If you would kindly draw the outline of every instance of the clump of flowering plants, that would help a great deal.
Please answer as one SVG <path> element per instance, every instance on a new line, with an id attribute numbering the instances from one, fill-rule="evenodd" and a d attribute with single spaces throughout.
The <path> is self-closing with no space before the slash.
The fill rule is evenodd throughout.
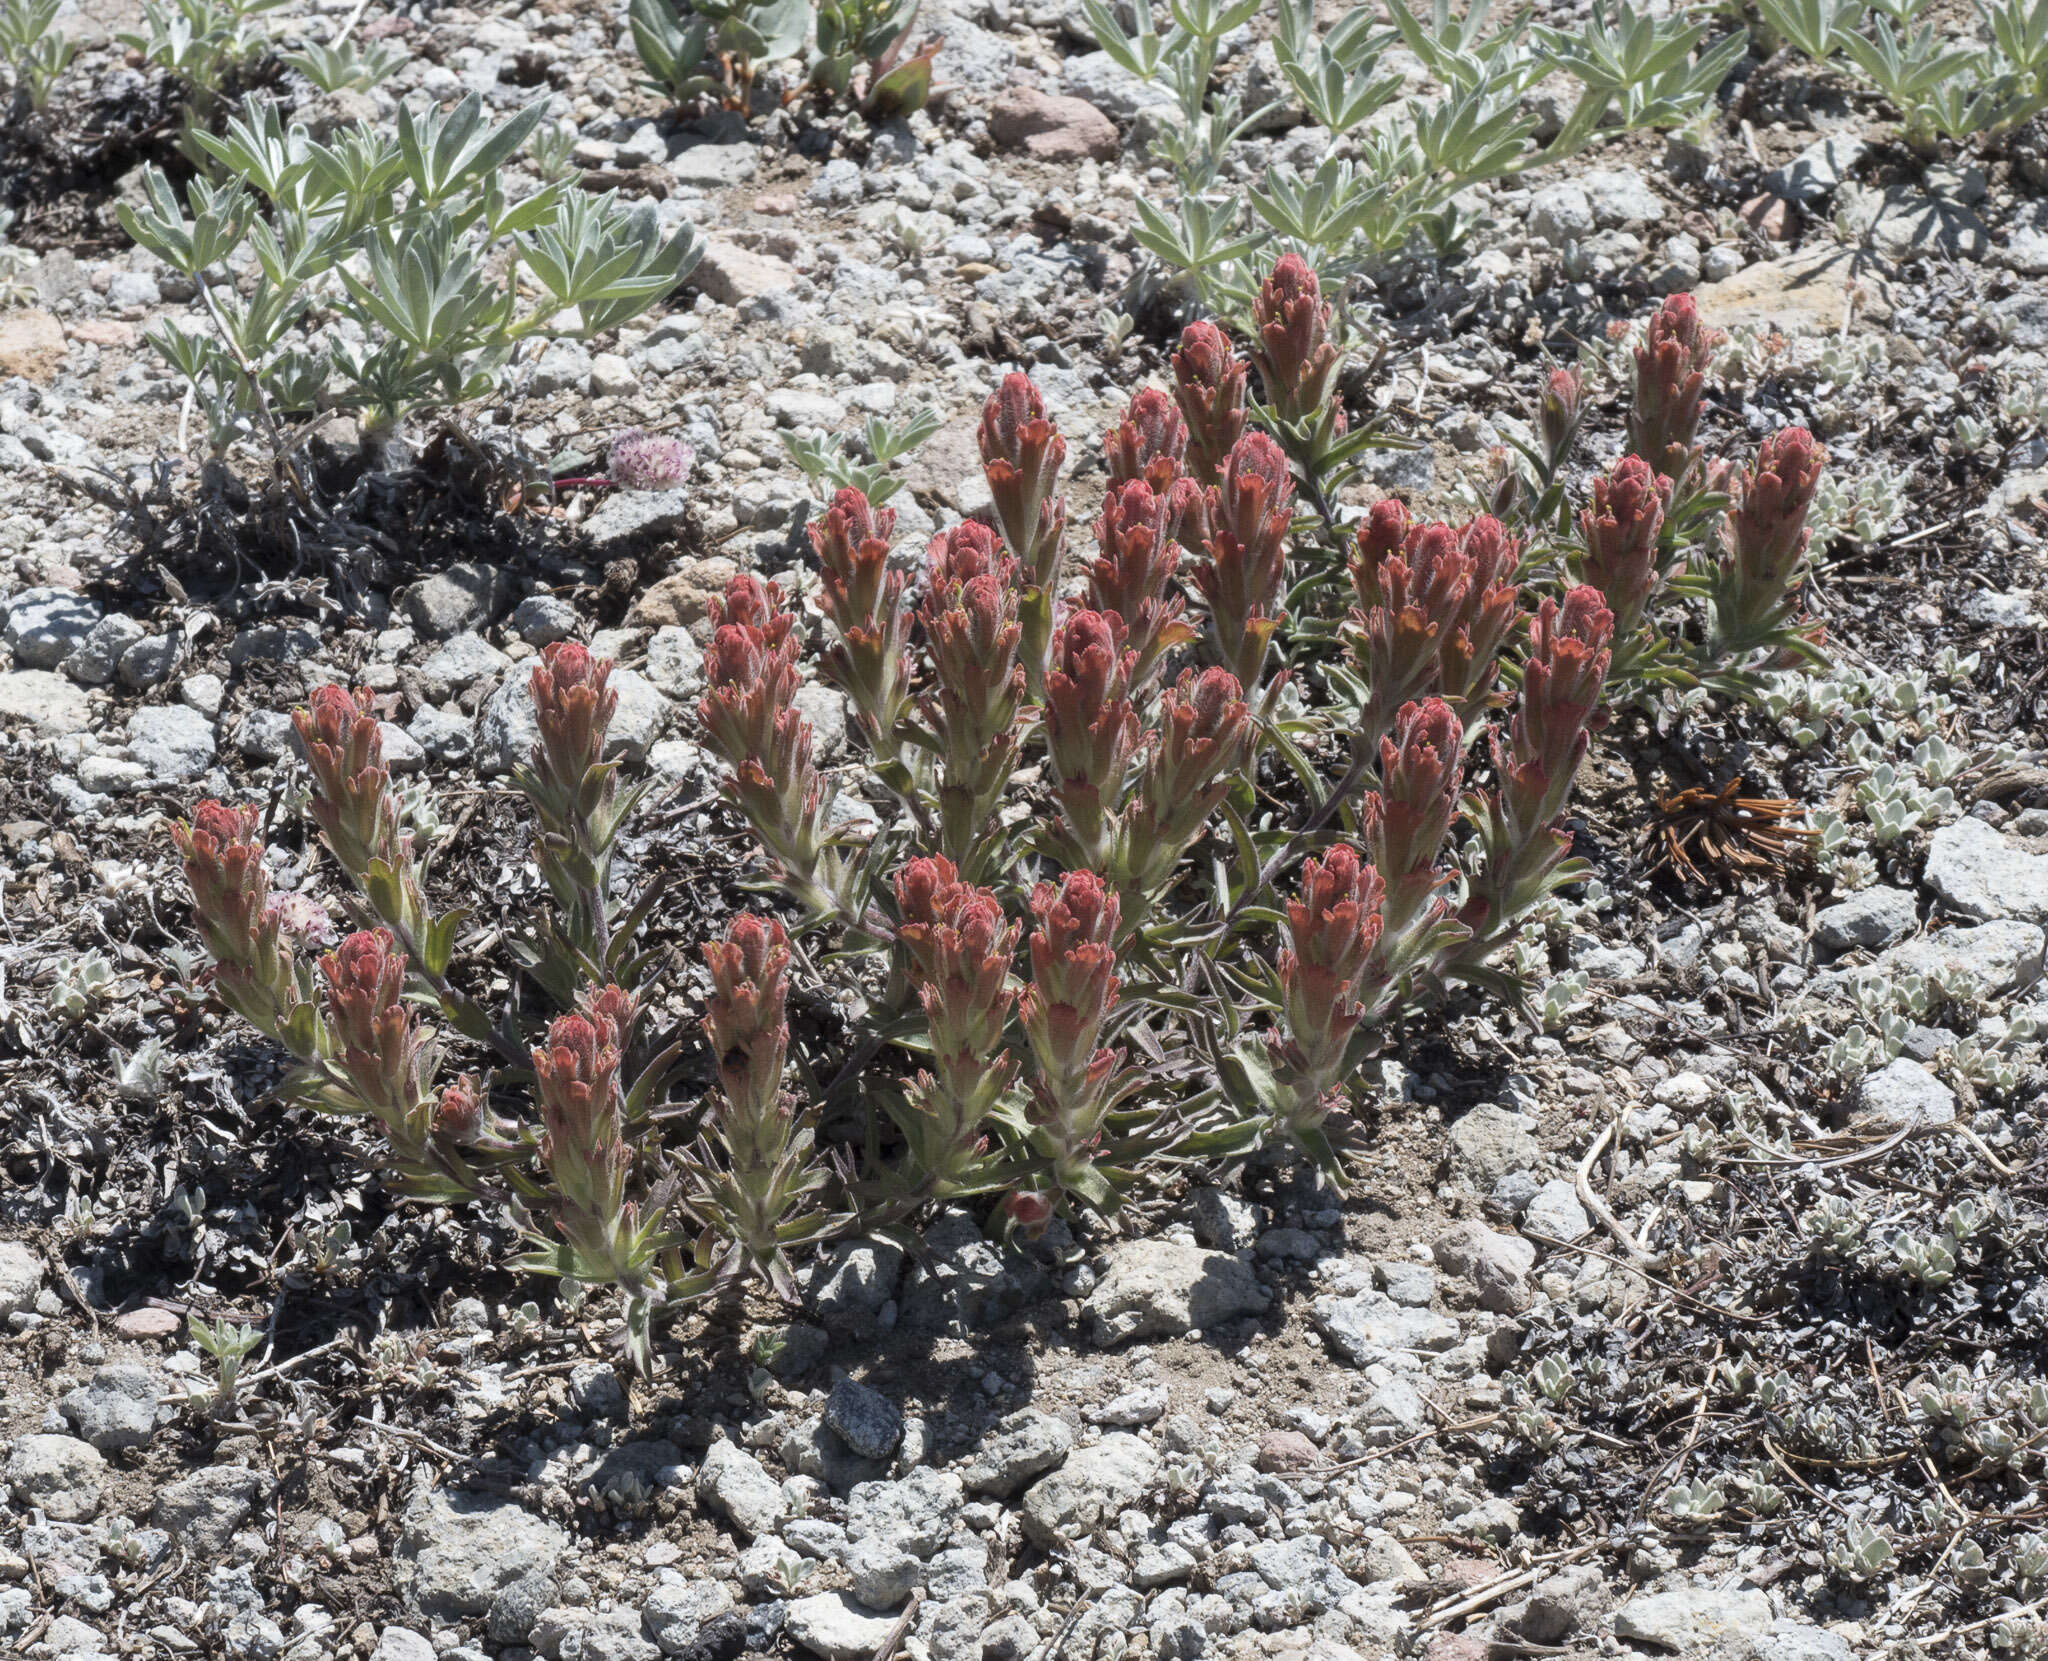
<path id="1" fill-rule="evenodd" d="M 1172 356 L 1172 386 L 1141 389 L 1103 439 L 1109 486 L 1085 537 L 1068 542 L 1067 439 L 1027 377 L 1005 377 L 980 424 L 993 512 L 901 549 L 893 512 L 844 487 L 813 526 L 814 604 L 743 572 L 714 605 L 698 730 L 723 764 L 725 804 L 751 830 L 761 902 L 702 948 L 708 1092 L 682 1086 L 688 1033 L 655 1031 L 646 926 L 660 892 L 622 893 L 611 853 L 640 796 L 611 755 L 612 667 L 570 642 L 550 647 L 529 675 L 540 737 L 516 777 L 553 907 L 512 948 L 531 990 L 487 1011 L 451 976 L 466 920 L 437 904 L 392 795 L 369 697 L 323 687 L 299 717 L 316 825 L 352 889 L 355 931 L 315 966 L 269 888 L 254 813 L 206 802 L 177 833 L 221 1001 L 296 1057 L 301 1100 L 372 1121 L 396 1184 L 425 1198 L 503 1206 L 530 1237 L 525 1268 L 620 1290 L 633 1352 L 646 1363 L 656 1313 L 753 1278 L 793 1298 L 800 1251 L 843 1232 L 908 1228 L 928 1203 L 982 1199 L 1000 1227 L 1109 1214 L 1149 1175 L 1287 1140 L 1341 1183 L 1365 1062 L 1446 997 L 1519 992 L 1505 960 L 1531 912 L 1584 873 L 1566 823 L 1573 776 L 1668 592 L 1707 595 L 1713 619 L 1698 650 L 1740 661 L 1781 650 L 1820 452 L 1804 434 L 1781 434 L 1725 491 L 1694 494 L 1726 503 L 1713 552 L 1670 548 L 1671 480 L 1640 458 L 1611 469 L 1576 516 L 1564 499 L 1586 395 L 1575 375 L 1548 380 L 1529 477 L 1495 493 L 1496 512 L 1436 521 L 1387 498 L 1337 512 L 1358 433 L 1337 402 L 1344 364 L 1314 272 L 1282 260 L 1254 309 L 1260 336 L 1243 357 L 1215 324 L 1191 324 Z M 846 695 L 862 763 L 851 782 L 883 824 L 845 831 L 797 691 L 814 674 Z M 806 983 L 861 1013 L 825 1039 L 791 1026 L 791 990 Z M 1694 443 L 1667 396 L 1662 454 Z"/>

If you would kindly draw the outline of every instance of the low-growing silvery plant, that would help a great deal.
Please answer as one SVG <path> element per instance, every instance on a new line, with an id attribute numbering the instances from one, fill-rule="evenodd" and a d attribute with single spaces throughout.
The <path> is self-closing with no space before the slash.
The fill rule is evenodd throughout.
<path id="1" fill-rule="evenodd" d="M 473 91 L 448 111 L 400 106 L 395 133 L 356 125 L 317 141 L 266 97 L 249 98 L 219 134 L 195 127 L 190 141 L 214 166 L 179 192 L 159 169 L 144 172 L 143 203 L 118 209 L 129 236 L 196 284 L 207 324 L 196 331 L 164 318 L 147 332 L 153 348 L 186 380 L 215 457 L 248 440 L 266 453 L 279 486 L 301 511 L 319 510 L 301 449 L 311 426 L 337 410 L 356 415 L 374 455 L 402 454 L 410 422 L 429 410 L 458 410 L 494 396 L 514 376 L 531 341 L 612 330 L 673 292 L 696 263 L 701 242 L 687 224 L 664 238 L 649 203 L 632 207 L 555 182 L 516 202 L 506 200 L 499 175 L 542 120 L 540 101 L 492 126 Z M 314 325 L 320 307 L 338 321 Z"/>

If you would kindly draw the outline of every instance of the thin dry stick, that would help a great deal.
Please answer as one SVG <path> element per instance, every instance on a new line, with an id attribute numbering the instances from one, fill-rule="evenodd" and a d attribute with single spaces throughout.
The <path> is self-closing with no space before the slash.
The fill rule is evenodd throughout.
<path id="1" fill-rule="evenodd" d="M 1604 1542 L 1594 1542 L 1577 1548 L 1537 1559 L 1529 1566 L 1476 1587 L 1450 1604 L 1428 1612 L 1417 1625 L 1424 1630 L 1459 1619 L 1476 1612 L 1503 1596 L 1537 1580 L 1550 1568 L 1575 1561 L 1604 1549 Z"/>
<path id="2" fill-rule="evenodd" d="M 873 1654 L 872 1661 L 890 1661 L 906 1635 L 925 1595 L 921 1588 L 913 1592 L 905 1609 Z"/>
<path id="3" fill-rule="evenodd" d="M 1575 1187 L 1582 1204 L 1598 1219 L 1637 1267 L 1654 1269 L 1662 1266 L 1659 1260 L 1645 1250 L 1605 1203 L 1593 1191 L 1590 1181 L 1590 1169 L 1619 1127 L 1620 1120 L 1617 1115 L 1599 1135 L 1576 1167 Z"/>
<path id="4" fill-rule="evenodd" d="M 2019 1618 L 2036 1612 L 2048 1606 L 2048 1596 L 2023 1606 L 2008 1610 L 1966 1625 L 1953 1627 L 1920 1641 L 1923 1648 L 1988 1629 L 2003 1621 Z"/>
<path id="5" fill-rule="evenodd" d="M 2009 1179 L 2018 1174 L 1998 1158 L 1972 1129 L 1958 1121 L 1948 1127 L 1968 1143 L 1993 1170 Z"/>

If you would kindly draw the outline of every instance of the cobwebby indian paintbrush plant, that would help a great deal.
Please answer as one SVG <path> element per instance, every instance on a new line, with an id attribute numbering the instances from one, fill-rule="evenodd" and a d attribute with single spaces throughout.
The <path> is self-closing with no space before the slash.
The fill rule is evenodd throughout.
<path id="1" fill-rule="evenodd" d="M 931 539 L 912 584 L 890 511 L 846 487 L 814 524 L 819 638 L 776 585 L 739 573 L 713 606 L 699 719 L 732 812 L 749 827 L 772 914 L 746 909 L 702 953 L 710 1092 L 684 1087 L 682 1039 L 649 1031 L 652 892 L 622 894 L 611 854 L 640 793 L 611 758 L 612 667 L 572 642 L 550 646 L 528 675 L 540 737 L 512 781 L 526 800 L 553 914 L 524 928 L 511 954 L 538 992 L 485 1010 L 451 969 L 466 917 L 436 901 L 391 790 L 370 697 L 323 686 L 297 718 L 311 774 L 311 817 L 351 887 L 349 935 L 317 965 L 268 884 L 254 813 L 204 802 L 176 833 L 220 1000 L 294 1055 L 298 1100 L 377 1123 L 382 1163 L 405 1192 L 503 1206 L 529 1237 L 525 1268 L 619 1289 L 630 1348 L 647 1365 L 656 1313 L 756 1278 L 790 1298 L 803 1248 L 852 1230 L 906 1227 L 929 1202 L 986 1196 L 1009 1227 L 1110 1213 L 1148 1177 L 1288 1139 L 1341 1183 L 1364 1064 L 1457 987 L 1514 992 L 1511 946 L 1535 908 L 1582 873 L 1565 820 L 1573 777 L 1610 698 L 1617 629 L 1652 629 L 1663 574 L 1704 553 L 1666 548 L 1665 480 L 1637 458 L 1599 480 L 1569 560 L 1572 523 L 1427 522 L 1388 498 L 1342 529 L 1351 582 L 1325 580 L 1297 547 L 1331 522 L 1292 512 L 1317 451 L 1288 448 L 1258 424 L 1285 403 L 1296 431 L 1342 433 L 1315 274 L 1290 268 L 1277 281 L 1255 370 L 1206 322 L 1182 336 L 1172 390 L 1143 388 L 1104 440 L 1111 480 L 1088 561 L 1066 559 L 1062 436 L 1029 378 L 1010 374 L 990 399 L 980 428 L 996 523 L 959 523 Z M 1736 480 L 1709 583 L 1719 652 L 1778 651 L 1821 452 L 1801 433 L 1780 434 Z M 839 831 L 798 691 L 811 665 L 849 698 L 861 746 L 851 785 L 883 819 L 880 830 Z M 1560 479 L 1585 410 L 1580 382 L 1549 378 L 1539 457 Z M 799 1032 L 789 1018 L 792 983 L 816 976 L 858 1012 L 844 1036 Z M 1591 580 L 1554 588 L 1559 562 Z M 452 1046 L 471 1070 L 439 1076 Z M 1682 419 L 1662 441 L 1691 453 Z"/>

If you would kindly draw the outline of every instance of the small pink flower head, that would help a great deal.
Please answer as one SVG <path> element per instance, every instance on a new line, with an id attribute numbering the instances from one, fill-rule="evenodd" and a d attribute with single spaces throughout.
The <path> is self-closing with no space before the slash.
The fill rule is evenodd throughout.
<path id="1" fill-rule="evenodd" d="M 1125 648 L 1127 629 L 1117 613 L 1082 610 L 1071 613 L 1053 637 L 1051 662 L 1045 676 L 1045 720 L 1049 753 L 1065 818 L 1091 859 L 1099 853 L 1106 814 L 1114 810 L 1142 733 L 1130 697 L 1130 677 L 1137 664 L 1136 653 Z"/>
<path id="2" fill-rule="evenodd" d="M 704 665 L 709 690 L 698 706 L 701 721 L 721 754 L 734 769 L 784 755 L 777 738 L 797 687 L 794 616 L 780 609 L 781 593 L 777 586 L 744 573 L 733 576 L 722 599 L 711 606 L 715 631 Z"/>
<path id="3" fill-rule="evenodd" d="M 1066 442 L 1046 415 L 1041 396 L 1026 374 L 1011 372 L 987 402 L 979 431 L 979 445 L 996 516 L 1005 538 L 1037 586 L 1044 587 L 1056 578 L 1055 561 L 1064 520 L 1063 509 L 1052 497 L 1065 456 Z"/>
<path id="4" fill-rule="evenodd" d="M 1003 1212 L 1010 1225 L 1028 1237 L 1035 1237 L 1043 1233 L 1054 1215 L 1055 1205 L 1053 1197 L 1046 1193 L 1015 1191 L 1006 1196 L 1003 1202 Z"/>
<path id="5" fill-rule="evenodd" d="M 1192 573 L 1209 611 L 1209 622 L 1219 655 L 1245 686 L 1257 685 L 1271 637 L 1285 614 L 1279 607 L 1286 585 L 1287 535 L 1292 515 L 1293 483 L 1284 452 L 1262 431 L 1245 432 L 1227 455 L 1219 483 L 1210 489 L 1204 534 L 1207 557 Z"/>
<path id="6" fill-rule="evenodd" d="M 307 706 L 292 717 L 313 778 L 313 811 L 337 859 L 353 874 L 361 875 L 374 859 L 399 864 L 409 847 L 385 793 L 389 774 L 382 764 L 380 725 L 373 712 L 373 698 L 369 689 L 358 689 L 353 695 L 337 685 L 317 687 Z"/>
<path id="7" fill-rule="evenodd" d="M 202 845 L 218 855 L 234 844 L 254 844 L 260 813 L 254 805 L 235 808 L 210 798 L 201 801 L 194 810 L 189 825 L 181 832 L 172 832 L 182 848 L 188 843 Z"/>
<path id="8" fill-rule="evenodd" d="M 1377 917 L 1381 884 L 1377 870 L 1353 847 L 1339 843 L 1320 861 L 1312 857 L 1305 862 L 1299 897 L 1287 903 L 1289 938 L 1298 962 L 1348 984 L 1362 970 L 1377 934 Z"/>
<path id="9" fill-rule="evenodd" d="M 1536 425 L 1543 453 L 1553 468 L 1563 463 L 1576 437 L 1584 415 L 1584 382 L 1579 369 L 1559 367 L 1548 372 L 1540 399 Z"/>
<path id="10" fill-rule="evenodd" d="M 586 648 L 573 640 L 549 644 L 531 675 L 531 690 L 540 738 L 534 749 L 535 772 L 573 794 L 589 772 L 601 762 L 610 722 L 616 712 L 617 694 L 608 688 L 612 662 L 593 658 Z"/>
<path id="11" fill-rule="evenodd" d="M 310 760 L 317 753 L 327 764 L 353 773 L 381 762 L 381 736 L 373 714 L 372 693 L 363 687 L 352 695 L 342 686 L 329 684 L 318 687 L 310 697 L 308 707 L 295 713 L 294 722 Z"/>
<path id="12" fill-rule="evenodd" d="M 1388 497 L 1373 504 L 1357 534 L 1356 553 L 1351 569 L 1354 590 L 1361 607 L 1368 608 L 1387 604 L 1387 590 L 1382 571 L 1387 560 L 1400 557 L 1407 547 L 1413 525 L 1407 508 L 1399 499 Z"/>
<path id="13" fill-rule="evenodd" d="M 1284 422 L 1320 415 L 1329 403 L 1341 358 L 1328 336 L 1331 308 L 1322 298 L 1318 276 L 1298 254 L 1287 253 L 1276 264 L 1253 301 L 1254 341 L 1252 356 L 1264 384 L 1266 396 Z"/>
<path id="14" fill-rule="evenodd" d="M 1200 671 L 1187 670 L 1161 698 L 1162 753 L 1176 778 L 1209 778 L 1232 765 L 1249 728 L 1249 712 L 1237 677 L 1219 666 Z"/>
<path id="15" fill-rule="evenodd" d="M 1617 636 L 1632 636 L 1656 593 L 1661 577 L 1658 553 L 1659 536 L 1671 497 L 1672 484 L 1640 456 L 1629 455 L 1619 460 L 1606 476 L 1593 478 L 1591 505 L 1580 513 L 1580 529 L 1584 547 L 1582 574 L 1584 581 L 1600 591 L 1615 616 Z"/>
<path id="16" fill-rule="evenodd" d="M 373 1013 L 396 1005 L 403 992 L 406 957 L 394 949 L 394 938 L 388 929 L 352 932 L 320 961 L 332 995 L 355 1001 L 364 1009 Z"/>
<path id="17" fill-rule="evenodd" d="M 1190 668 L 1160 697 L 1157 715 L 1157 743 L 1145 767 L 1139 809 L 1130 819 L 1128 857 L 1139 886 L 1148 889 L 1167 874 L 1225 794 L 1249 751 L 1251 736 L 1250 712 L 1237 677 L 1224 668 L 1210 668 L 1199 673 Z"/>
<path id="18" fill-rule="evenodd" d="M 1185 328 L 1171 360 L 1175 383 L 1174 396 L 1184 418 L 1188 434 L 1186 460 L 1193 478 L 1205 487 L 1217 483 L 1225 460 L 1243 435 L 1247 417 L 1246 370 L 1223 331 L 1208 321 L 1195 321 Z"/>
<path id="19" fill-rule="evenodd" d="M 638 1001 L 630 990 L 614 984 L 608 984 L 598 990 L 586 992 L 579 1002 L 578 1009 L 593 1025 L 605 1042 L 611 1043 L 623 1051 L 630 1047 L 639 1012 Z"/>
<path id="20" fill-rule="evenodd" d="M 295 948 L 318 949 L 331 945 L 334 938 L 334 922 L 326 908 L 306 895 L 294 893 L 272 895 L 262 912 L 265 920 L 275 922 L 281 938 Z"/>
<path id="21" fill-rule="evenodd" d="M 897 875 L 895 886 L 901 918 L 896 937 L 912 956 L 934 1042 L 935 1058 L 951 1078 L 981 1070 L 1000 1049 L 1002 1028 L 1011 1002 L 1006 986 L 1019 929 L 1006 921 L 999 901 L 990 891 L 959 882 L 955 867 L 941 856 L 913 860 Z"/>
<path id="22" fill-rule="evenodd" d="M 729 580 L 724 594 L 712 601 L 709 612 L 714 632 L 730 627 L 753 632 L 762 648 L 773 650 L 789 637 L 795 625 L 794 614 L 783 609 L 783 594 L 778 584 L 761 580 L 750 573 L 737 573 Z"/>
<path id="23" fill-rule="evenodd" d="M 1502 766 L 1504 799 L 1517 822 L 1530 831 L 1549 823 L 1560 811 L 1600 710 L 1615 619 L 1597 589 L 1581 584 L 1568 591 L 1562 603 L 1546 598 L 1531 621 L 1528 654 L 1506 756 L 1495 745 L 1496 761 Z"/>
<path id="24" fill-rule="evenodd" d="M 1667 298 L 1650 322 L 1644 343 L 1635 350 L 1636 380 L 1628 427 L 1628 449 L 1646 459 L 1657 471 L 1677 480 L 1692 466 L 1706 371 L 1726 334 L 1702 324 L 1693 295 L 1678 293 Z"/>
<path id="25" fill-rule="evenodd" d="M 1001 548 L 989 526 L 968 520 L 933 538 L 927 551 L 928 577 L 919 611 L 949 738 L 959 741 L 960 750 L 949 752 L 956 767 L 1010 727 L 1024 692 L 1025 672 L 1018 658 L 1022 636 L 1016 562 Z"/>
<path id="26" fill-rule="evenodd" d="M 932 537 L 927 549 L 928 592 L 955 587 L 987 574 L 997 573 L 1011 558 L 1003 552 L 993 528 L 977 520 L 966 520 Z"/>
<path id="27" fill-rule="evenodd" d="M 670 436 L 648 434 L 638 429 L 629 429 L 613 439 L 608 450 L 608 465 L 612 483 L 621 490 L 658 491 L 674 489 L 687 482 L 695 463 L 695 451 L 688 443 Z"/>
<path id="28" fill-rule="evenodd" d="M 210 798 L 197 805 L 188 825 L 174 826 L 170 834 L 183 862 L 198 918 L 215 958 L 226 963 L 246 961 L 267 906 L 268 883 L 263 864 L 263 846 L 256 833 L 259 817 L 256 807 L 232 808 Z"/>
<path id="29" fill-rule="evenodd" d="M 957 866 L 944 856 L 923 856 L 911 859 L 897 874 L 893 882 L 900 918 L 896 937 L 921 963 L 933 930 L 942 925 L 954 890 L 959 886 Z"/>
<path id="30" fill-rule="evenodd" d="M 1145 680 L 1159 655 L 1194 636 L 1194 631 L 1178 621 L 1184 602 L 1174 590 L 1173 578 L 1180 556 L 1171 521 L 1171 504 L 1141 478 L 1110 486 L 1094 529 L 1100 555 L 1090 566 L 1088 597 L 1092 607 L 1121 616 L 1130 631 L 1132 648 L 1137 658 L 1136 679 Z"/>
<path id="31" fill-rule="evenodd" d="M 1126 649 L 1127 628 L 1118 613 L 1083 610 L 1072 611 L 1054 635 L 1053 664 L 1048 673 L 1048 701 L 1054 698 L 1054 685 L 1065 715 L 1084 728 L 1123 699 L 1131 656 Z"/>
<path id="32" fill-rule="evenodd" d="M 1111 484 L 1143 479 L 1158 493 L 1164 496 L 1177 476 L 1189 442 L 1185 421 L 1171 396 L 1155 388 L 1144 388 L 1134 396 L 1123 419 L 1104 434 L 1103 445 Z"/>
<path id="33" fill-rule="evenodd" d="M 474 1143 L 483 1129 L 485 1118 L 485 1104 L 480 1079 L 472 1072 L 457 1078 L 442 1090 L 434 1115 L 433 1126 L 436 1135 L 459 1146 Z"/>

